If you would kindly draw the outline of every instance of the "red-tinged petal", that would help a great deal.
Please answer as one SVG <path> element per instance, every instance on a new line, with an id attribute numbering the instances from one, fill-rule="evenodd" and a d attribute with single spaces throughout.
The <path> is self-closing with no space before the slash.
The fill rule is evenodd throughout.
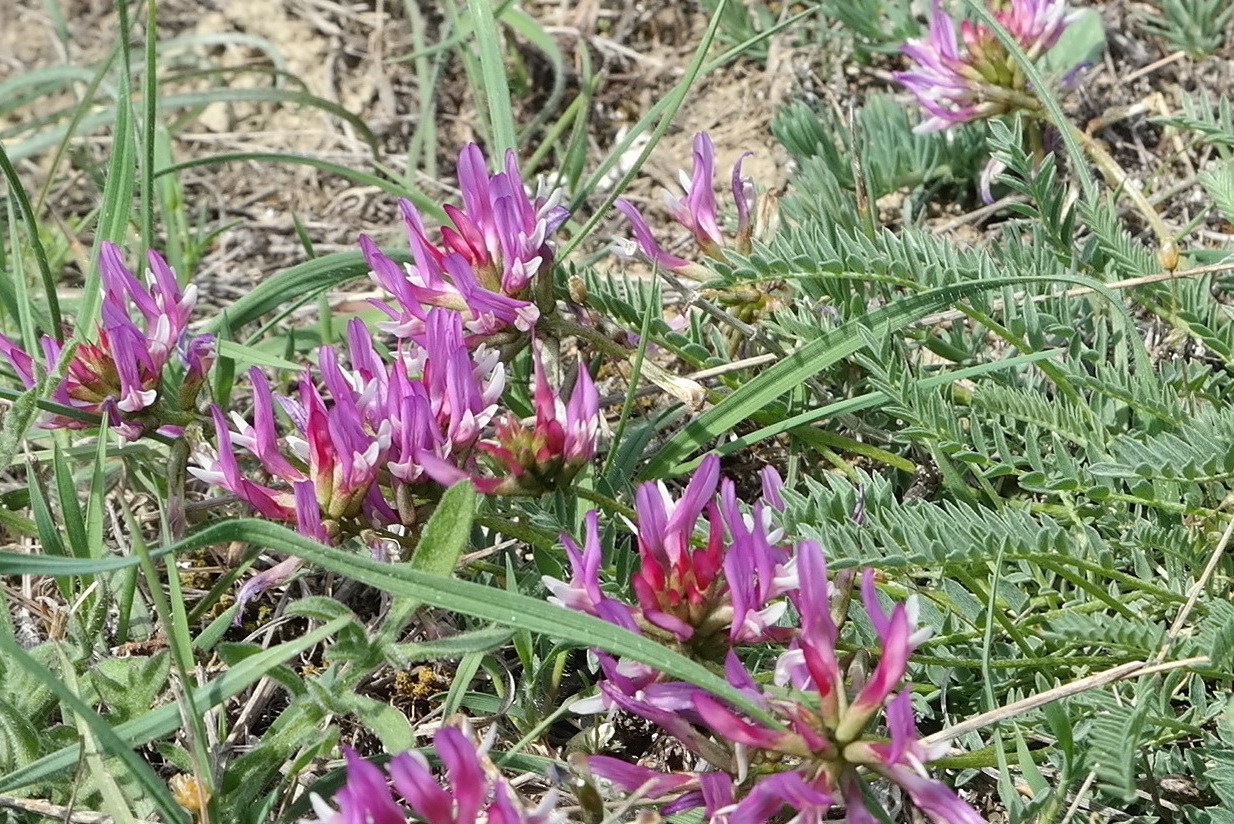
<path id="1" fill-rule="evenodd" d="M 838 632 L 831 618 L 830 609 L 829 587 L 825 557 L 820 545 L 808 540 L 800 545 L 797 558 L 801 586 L 795 601 L 802 618 L 800 645 L 805 664 L 817 689 L 824 698 L 833 697 L 840 688 L 842 681 L 835 649 Z"/>
<path id="2" fill-rule="evenodd" d="M 842 741 L 852 740 L 861 730 L 903 680 L 912 649 L 909 642 L 910 631 L 906 614 L 902 604 L 898 604 L 893 611 L 886 633 L 883 637 L 883 651 L 875 671 L 847 710 L 836 732 L 838 738 Z"/>

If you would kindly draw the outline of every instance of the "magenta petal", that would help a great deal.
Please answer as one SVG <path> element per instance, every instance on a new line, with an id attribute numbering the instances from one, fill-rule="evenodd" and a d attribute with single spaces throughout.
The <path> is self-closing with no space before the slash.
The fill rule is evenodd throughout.
<path id="1" fill-rule="evenodd" d="M 834 803 L 833 797 L 825 791 L 809 785 L 795 770 L 774 774 L 763 778 L 736 806 L 728 818 L 728 824 L 765 824 L 786 805 L 799 812 L 801 821 L 821 821 L 823 816 Z"/>
<path id="2" fill-rule="evenodd" d="M 775 749 L 785 734 L 761 727 L 743 718 L 714 696 L 700 692 L 694 696 L 694 706 L 706 725 L 716 734 L 731 741 L 753 747 L 764 749 Z"/>
<path id="3" fill-rule="evenodd" d="M 985 820 L 970 806 L 959 798 L 953 791 L 940 781 L 920 775 L 910 768 L 902 766 L 893 766 L 880 770 L 886 775 L 901 786 L 908 794 L 913 803 L 936 824 L 986 824 Z"/>
<path id="4" fill-rule="evenodd" d="M 760 473 L 763 497 L 767 504 L 778 512 L 784 512 L 785 506 L 781 493 L 784 487 L 784 483 L 775 468 L 767 465 Z"/>
<path id="5" fill-rule="evenodd" d="M 339 809 L 340 818 L 345 822 L 364 822 L 368 824 L 406 824 L 406 813 L 394 801 L 382 771 L 371 763 L 363 759 L 352 748 L 344 748 L 347 767 L 347 782 L 335 795 L 335 802 Z"/>
<path id="6" fill-rule="evenodd" d="M 236 591 L 235 597 L 236 613 L 234 623 L 240 625 L 246 603 L 265 590 L 287 583 L 303 563 L 299 558 L 293 556 L 282 561 L 270 568 L 248 578 Z"/>
<path id="7" fill-rule="evenodd" d="M 388 770 L 395 788 L 405 802 L 423 819 L 431 824 L 453 824 L 454 801 L 450 793 L 442 788 L 423 756 L 418 753 L 402 753 L 394 757 L 389 763 Z M 356 824 L 369 824 L 363 817 L 356 819 Z M 398 823 L 406 824 L 406 815 Z"/>
<path id="8" fill-rule="evenodd" d="M 26 388 L 30 388 L 35 384 L 34 365 L 33 358 L 18 346 L 10 339 L 0 333 L 0 355 L 6 358 L 9 362 Z"/>
<path id="9" fill-rule="evenodd" d="M 591 756 L 586 760 L 591 773 L 612 782 L 626 792 L 631 793 L 641 789 L 643 797 L 654 800 L 679 789 L 694 780 L 688 775 L 664 774 L 648 768 L 608 756 Z"/>
<path id="10" fill-rule="evenodd" d="M 314 539 L 324 544 L 330 543 L 324 527 L 322 516 L 313 482 L 309 480 L 301 480 L 293 484 L 298 529 L 301 534 Z"/>
<path id="11" fill-rule="evenodd" d="M 714 147 L 707 132 L 699 132 L 694 139 L 694 166 L 689 192 L 676 213 L 677 219 L 694 233 L 697 241 L 704 249 L 723 246 L 723 238 L 718 226 L 716 201 L 713 187 L 715 166 Z"/>
<path id="12" fill-rule="evenodd" d="M 751 215 L 754 205 L 754 189 L 752 179 L 741 177 L 741 169 L 745 158 L 753 156 L 753 152 L 745 152 L 738 159 L 733 167 L 731 185 L 738 216 L 738 225 L 737 232 L 740 237 L 750 230 Z"/>
<path id="13" fill-rule="evenodd" d="M 676 270 L 690 266 L 689 261 L 666 252 L 656 241 L 648 224 L 636 207 L 626 199 L 618 199 L 615 204 L 616 208 L 630 221 L 635 237 L 645 256 L 654 264 L 659 265 L 671 270 Z"/>
<path id="14" fill-rule="evenodd" d="M 461 824 L 469 824 L 475 820 L 486 799 L 487 791 L 486 777 L 475 743 L 456 727 L 444 727 L 435 734 L 434 744 L 447 770 L 447 775 L 455 801 L 455 820 Z"/>

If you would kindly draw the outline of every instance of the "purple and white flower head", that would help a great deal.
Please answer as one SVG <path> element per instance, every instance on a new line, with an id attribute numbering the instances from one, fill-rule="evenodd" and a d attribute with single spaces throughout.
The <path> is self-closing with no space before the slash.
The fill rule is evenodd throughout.
<path id="1" fill-rule="evenodd" d="M 494 495 L 539 495 L 567 485 L 594 456 L 601 420 L 598 393 L 584 363 L 579 364 L 575 385 L 567 401 L 549 385 L 538 347 L 533 347 L 533 392 L 534 418 L 523 421 L 508 413 L 497 421 L 493 436 L 477 442 L 477 449 L 489 456 L 494 466 L 496 477 L 472 474 L 471 479 L 480 491 Z"/>
<path id="2" fill-rule="evenodd" d="M 928 37 L 909 40 L 901 50 L 916 64 L 910 71 L 895 72 L 894 77 L 912 93 L 929 115 L 915 130 L 921 132 L 942 130 L 957 124 L 991 117 L 1021 109 L 1035 108 L 1039 105 L 1018 62 L 1011 56 L 988 27 L 966 20 L 957 25 L 955 19 L 943 11 L 940 0 L 933 1 Z M 995 0 L 990 11 L 1032 60 L 1036 60 L 1056 44 L 1062 33 L 1075 18 L 1075 13 L 1068 13 L 1066 0 Z"/>
<path id="3" fill-rule="evenodd" d="M 384 771 L 349 748 L 345 749 L 347 781 L 334 795 L 332 807 L 315 794 L 312 798 L 316 817 L 300 824 L 406 824 L 411 820 L 434 824 L 564 824 L 565 816 L 557 810 L 557 791 L 550 791 L 538 806 L 524 803 L 486 755 L 493 738 L 478 742 L 465 718 L 457 717 L 434 735 L 433 748 L 444 769 L 440 776 L 420 752 L 406 752 L 393 756 Z"/>
<path id="4" fill-rule="evenodd" d="M 174 273 L 157 251 L 148 252 L 149 268 L 143 281 L 127 269 L 117 245 L 104 241 L 100 255 L 100 270 L 103 295 L 96 341 L 79 343 L 65 369 L 65 378 L 50 395 L 50 401 L 104 417 L 124 436 L 133 440 L 162 423 L 152 411 L 163 389 L 163 369 L 177 352 L 187 355 L 188 373 L 184 379 L 199 387 L 213 359 L 213 342 L 209 336 L 189 337 L 186 328 L 196 300 L 196 288 L 191 285 L 181 290 Z M 27 389 L 36 383 L 34 359 L 13 342 L 0 334 L 0 356 L 5 356 Z M 65 348 L 52 337 L 44 337 L 41 342 L 47 370 L 56 370 Z M 50 415 L 40 424 L 45 428 L 85 429 L 95 425 L 66 416 Z M 141 320 L 133 320 L 134 309 Z"/>
<path id="5" fill-rule="evenodd" d="M 565 222 L 569 213 L 562 204 L 560 190 L 528 196 L 514 153 L 508 151 L 504 171 L 489 176 L 481 150 L 471 143 L 461 151 L 457 167 L 463 202 L 462 209 L 448 204 L 444 208 L 453 225 L 441 227 L 442 247 L 431 242 L 418 210 L 407 200 L 399 201 L 414 262 L 401 268 L 364 235 L 360 242 L 375 282 L 392 294 L 392 301 L 372 301 L 389 319 L 377 327 L 402 339 L 421 339 L 429 311 L 436 306 L 461 313 L 469 342 L 476 343 L 507 329 L 522 334 L 532 330 L 540 314 L 530 295 L 532 279 L 553 266 L 554 254 L 549 237 Z"/>
<path id="6" fill-rule="evenodd" d="M 733 617 L 760 603 L 760 582 L 771 581 L 771 597 L 785 593 L 801 618 L 788 639 L 759 624 L 754 634 L 746 634 L 747 623 L 733 620 L 723 660 L 726 681 L 775 722 L 741 709 L 695 685 L 670 679 L 647 667 L 597 653 L 604 674 L 599 697 L 575 705 L 580 712 L 617 708 L 644 718 L 672 735 L 710 767 L 696 772 L 664 774 L 607 756 L 589 758 L 591 772 L 625 791 L 663 802 L 665 814 L 701 806 L 708 821 L 732 824 L 763 824 L 790 816 L 792 821 L 825 821 L 842 807 L 847 821 L 864 824 L 880 820 L 867 808 L 865 783 L 880 779 L 892 781 L 935 824 L 977 824 L 983 819 L 945 784 L 929 776 L 924 765 L 942 755 L 946 745 L 926 745 L 917 734 L 906 676 L 912 652 L 930 636 L 930 629 L 919 625 L 915 599 L 885 609 L 879 600 L 872 569 L 862 574 L 861 601 L 882 650 L 871 673 L 851 672 L 838 648 L 841 630 L 833 616 L 832 589 L 822 548 L 810 540 L 797 544 L 790 553 L 765 523 L 765 510 L 756 506 L 752 518 L 735 511 L 731 487 L 723 484 L 717 501 L 718 464 L 704 461 L 678 501 L 658 485 L 646 484 L 638 490 L 640 568 L 634 580 L 639 605 L 625 605 L 601 591 L 597 574 L 601 560 L 596 514 L 589 515 L 584 548 L 565 539 L 574 578 L 568 583 L 545 579 L 556 601 L 687 650 L 708 622 L 695 620 L 689 608 L 720 592 L 731 600 Z M 739 641 L 789 640 L 776 662 L 770 683 L 756 679 L 739 657 Z M 762 474 L 766 504 L 782 508 L 778 474 Z M 701 520 L 712 526 L 706 537 L 694 533 Z"/>
<path id="7" fill-rule="evenodd" d="M 750 515 L 741 510 L 732 481 L 720 478 L 719 460 L 715 455 L 705 458 L 679 500 L 661 483 L 645 483 L 636 490 L 636 535 L 640 564 L 631 581 L 638 606 L 625 605 L 600 591 L 598 574 L 601 558 L 598 517 L 594 511 L 586 517 L 586 536 L 582 549 L 569 536 L 562 536 L 573 573 L 569 583 L 546 577 L 544 581 L 556 602 L 689 648 L 700 656 L 721 661 L 728 647 L 786 637 L 787 630 L 775 626 L 788 604 L 780 597 L 797 586 L 794 552 L 772 525 L 765 504 L 756 502 Z"/>

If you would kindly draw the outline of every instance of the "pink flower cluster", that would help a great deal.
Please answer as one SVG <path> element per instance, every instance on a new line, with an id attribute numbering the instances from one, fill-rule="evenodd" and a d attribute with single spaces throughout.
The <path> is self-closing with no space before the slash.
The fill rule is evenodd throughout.
<path id="1" fill-rule="evenodd" d="M 543 580 L 557 602 L 672 643 L 690 647 L 698 654 L 720 660 L 731 644 L 753 643 L 786 637 L 775 625 L 787 607 L 780 596 L 798 586 L 790 547 L 779 542 L 779 533 L 772 529 L 766 505 L 758 503 L 749 517 L 740 510 L 733 481 L 720 479 L 719 459 L 711 455 L 704 460 L 679 501 L 675 501 L 662 483 L 646 483 L 636 491 L 637 539 L 640 565 L 631 582 L 639 605 L 632 607 L 602 593 L 599 582 L 601 555 L 597 512 L 591 511 L 586 518 L 587 537 L 581 550 L 568 536 L 563 537 L 573 572 L 569 584 L 549 577 Z M 770 502 L 778 501 L 779 478 L 770 469 L 764 476 L 764 487 Z M 705 542 L 696 546 L 696 531 L 701 517 L 709 524 Z"/>
<path id="2" fill-rule="evenodd" d="M 695 135 L 693 146 L 693 174 L 688 177 L 682 171 L 681 184 L 686 196 L 678 199 L 665 191 L 664 198 L 675 220 L 691 232 L 701 252 L 709 258 L 723 260 L 723 252 L 727 245 L 720 227 L 714 188 L 715 152 L 711 138 L 705 131 Z M 628 255 L 639 249 L 652 264 L 686 275 L 697 275 L 704 280 L 709 274 L 700 265 L 665 251 L 656 240 L 649 225 L 637 208 L 626 199 L 618 199 L 615 206 L 629 219 L 636 239 L 619 243 L 618 250 Z M 754 229 L 752 217 L 755 206 L 755 191 L 752 179 L 741 175 L 742 163 L 753 152 L 745 152 L 735 163 L 731 176 L 731 189 L 737 213 L 737 226 L 732 248 L 739 254 L 749 254 Z"/>
<path id="3" fill-rule="evenodd" d="M 537 494 L 567 481 L 593 456 L 599 400 L 583 366 L 568 404 L 558 399 L 546 383 L 537 356 L 536 421 L 524 429 L 508 418 L 494 428 L 506 382 L 504 368 L 493 350 L 467 347 L 461 313 L 437 307 L 427 313 L 421 342 L 401 344 L 388 363 L 378 354 L 366 326 L 357 318 L 348 326 L 348 367 L 332 346 L 320 347 L 316 372 L 307 369 L 294 396 L 276 396 L 264 375 L 256 367 L 250 371 L 253 399 L 253 423 L 232 412 L 230 423 L 218 406 L 211 408 L 218 439 L 217 450 L 205 444 L 198 452 L 193 474 L 238 496 L 264 517 L 298 524 L 302 533 L 323 540 L 334 539 L 342 528 L 412 526 L 418 521 L 417 509 L 443 487 L 468 478 L 483 492 L 494 494 Z M 260 465 L 265 484 L 247 478 L 240 467 L 236 446 L 250 453 Z M 291 430 L 281 437 L 274 413 L 277 404 L 291 422 Z M 538 447 L 528 451 L 511 442 L 520 438 Z"/>
<path id="4" fill-rule="evenodd" d="M 781 508 L 778 476 L 764 472 L 764 498 L 747 517 L 738 509 L 731 482 L 722 481 L 717 499 L 718 462 L 712 457 L 701 466 L 680 501 L 674 503 L 662 486 L 647 483 L 638 490 L 638 541 L 641 566 L 633 581 L 638 607 L 603 594 L 597 579 L 601 560 L 596 516 L 589 516 L 586 549 L 565 541 L 575 576 L 569 584 L 546 579 L 556 601 L 661 640 L 699 658 L 712 658 L 721 647 L 727 681 L 777 722 L 772 725 L 691 684 L 674 681 L 642 665 L 599 656 L 605 673 L 599 701 L 587 700 L 575 709 L 594 710 L 610 705 L 640 716 L 677 737 L 709 767 L 692 773 L 664 774 L 605 755 L 589 759 L 591 771 L 626 791 L 665 802 L 664 814 L 702 806 L 707 820 L 721 824 L 758 824 L 779 819 L 785 809 L 795 812 L 794 822 L 820 822 L 840 808 L 852 824 L 871 824 L 879 820 L 867 807 L 863 783 L 879 776 L 897 784 L 917 808 L 937 823 L 974 824 L 983 820 L 947 786 L 925 774 L 924 764 L 943 753 L 921 743 L 915 728 L 909 688 L 904 683 L 911 654 L 931 633 L 918 625 L 914 599 L 887 612 L 880 604 L 871 570 L 862 577 L 862 603 L 883 648 L 878 664 L 868 677 L 848 674 L 837 651 L 840 630 L 832 613 L 831 585 L 822 548 L 810 541 L 787 547 L 768 524 L 767 508 Z M 774 667 L 773 683 L 758 683 L 738 656 L 739 645 L 766 641 L 787 642 Z M 783 594 L 801 618 L 797 628 L 776 626 L 784 611 Z M 695 535 L 700 519 L 706 523 L 705 533 Z M 700 635 L 712 642 L 699 646 Z"/>
<path id="5" fill-rule="evenodd" d="M 333 798 L 336 811 L 314 794 L 313 801 L 317 818 L 301 824 L 404 824 L 412 819 L 430 824 L 557 824 L 566 818 L 556 810 L 557 794 L 551 790 L 537 807 L 528 807 L 486 757 L 489 741 L 477 745 L 466 722 L 462 720 L 455 726 L 442 727 L 434 736 L 434 748 L 445 768 L 445 781 L 438 779 L 425 757 L 418 752 L 406 752 L 393 757 L 384 771 L 346 748 L 347 781 Z"/>
<path id="6" fill-rule="evenodd" d="M 376 280 L 394 295 L 394 304 L 375 302 L 390 320 L 377 325 L 399 340 L 388 359 L 377 351 L 370 332 L 358 318 L 349 324 L 346 358 L 329 345 L 319 349 L 317 368 L 306 370 L 294 396 L 277 396 L 261 370 L 252 369 L 253 421 L 212 408 L 218 447 L 201 446 L 193 474 L 232 493 L 265 517 L 297 524 L 302 533 L 325 541 L 366 528 L 414 527 L 419 507 L 434 502 L 442 487 L 467 479 L 487 494 L 541 494 L 569 481 L 594 455 L 599 418 L 598 396 L 584 365 L 580 365 L 570 398 L 564 400 L 548 383 L 538 350 L 533 349 L 535 419 L 523 423 L 501 407 L 507 376 L 498 352 L 484 342 L 507 327 L 529 332 L 539 314 L 534 304 L 524 299 L 533 278 L 553 263 L 547 237 L 567 216 L 555 197 L 529 198 L 511 152 L 502 173 L 488 176 L 480 150 L 471 144 L 461 153 L 458 171 L 465 207 L 445 206 L 454 226 L 442 228 L 443 250 L 429 242 L 421 218 L 409 202 L 402 203 L 416 265 L 401 269 L 365 237 L 360 242 Z M 264 481 L 251 480 L 241 469 L 236 446 L 255 457 Z M 281 407 L 292 427 L 281 436 L 274 408 Z"/>
<path id="7" fill-rule="evenodd" d="M 521 334 L 533 330 L 541 310 L 529 299 L 533 278 L 552 267 L 553 253 L 548 239 L 568 217 L 568 211 L 560 205 L 561 191 L 528 197 L 513 151 L 507 153 L 505 171 L 489 176 L 481 149 L 471 143 L 462 150 L 457 165 L 464 208 L 443 207 L 454 225 L 441 228 L 441 248 L 430 242 L 421 215 L 409 201 L 400 201 L 414 263 L 403 268 L 381 252 L 369 238 L 361 236 L 361 247 L 372 269 L 372 279 L 393 295 L 393 302 L 372 301 L 390 320 L 378 324 L 378 328 L 404 339 L 422 340 L 431 308 L 442 307 L 461 313 L 468 339 L 473 343 L 510 328 Z"/>
<path id="8" fill-rule="evenodd" d="M 131 441 L 164 424 L 164 416 L 156 406 L 165 389 L 164 370 L 175 354 L 184 369 L 177 406 L 190 407 L 216 355 L 213 336 L 190 336 L 186 330 L 196 299 L 196 288 L 190 285 L 181 291 L 174 273 L 163 258 L 154 251 L 148 252 L 150 267 L 143 282 L 125 267 L 120 251 L 112 242 L 102 243 L 100 269 L 103 297 L 96 342 L 79 342 L 65 368 L 65 377 L 49 398 L 52 402 L 100 416 Z M 9 339 L 0 334 L 0 354 L 8 360 L 27 389 L 38 381 L 33 358 Z M 47 335 L 41 341 L 47 370 L 58 370 L 65 347 Z M 42 422 L 42 427 L 84 429 L 96 424 L 61 415 L 51 415 Z M 136 322 L 131 318 L 134 306 L 142 318 Z"/>
<path id="9" fill-rule="evenodd" d="M 915 129 L 920 132 L 942 130 L 953 125 L 1003 114 L 1033 103 L 1023 71 L 988 27 L 964 20 L 959 27 L 964 49 L 960 48 L 955 20 L 942 10 L 940 0 L 934 0 L 928 38 L 912 39 L 901 50 L 917 65 L 912 70 L 895 74 L 896 79 L 911 91 L 930 116 Z M 1035 60 L 1055 45 L 1063 32 L 1075 18 L 1067 12 L 1066 0 L 994 0 L 992 11 L 996 19 L 1014 38 L 1030 59 Z"/>

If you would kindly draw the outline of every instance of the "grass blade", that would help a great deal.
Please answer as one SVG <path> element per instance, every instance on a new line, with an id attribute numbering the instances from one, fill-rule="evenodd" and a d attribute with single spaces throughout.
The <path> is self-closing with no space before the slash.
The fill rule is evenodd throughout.
<path id="1" fill-rule="evenodd" d="M 844 324 L 797 350 L 742 386 L 730 396 L 692 420 L 655 454 L 640 476 L 645 479 L 665 477 L 671 468 L 721 434 L 728 431 L 795 387 L 832 364 L 858 351 L 864 344 L 867 334 L 880 339 L 939 309 L 981 292 L 1034 282 L 1070 281 L 1086 286 L 1108 298 L 1114 307 L 1120 307 L 1115 295 L 1100 283 L 1077 275 L 1060 274 L 1053 277 L 992 278 L 946 286 L 900 300 Z M 1143 351 L 1129 316 L 1120 308 L 1115 315 L 1127 331 L 1126 343 L 1136 355 L 1137 366 L 1143 364 Z"/>
<path id="2" fill-rule="evenodd" d="M 59 677 L 10 639 L 0 634 L 0 651 L 7 660 L 33 674 L 57 696 L 61 703 L 85 723 L 104 752 L 121 760 L 136 780 L 155 802 L 165 820 L 177 824 L 191 824 L 183 810 L 173 799 L 165 783 L 155 775 L 150 766 L 135 753 L 116 730 L 78 697 Z M 3 779 L 8 785 L 15 775 L 24 771 L 19 770 Z M 177 710 L 176 716 L 177 726 L 179 719 Z"/>
<path id="3" fill-rule="evenodd" d="M 181 541 L 151 553 L 151 558 L 168 553 L 184 553 L 207 546 L 238 541 L 260 545 L 278 552 L 296 556 L 334 572 L 404 598 L 506 626 L 603 649 L 612 654 L 642 662 L 670 676 L 699 685 L 767 723 L 776 723 L 760 708 L 708 668 L 645 637 L 593 617 L 523 595 L 357 556 L 310 540 L 278 524 L 252 519 L 242 519 L 214 525 Z M 47 557 L 0 550 L 0 575 L 80 575 L 125 568 L 138 562 L 136 558 L 108 558 L 89 560 Z M 7 784 L 0 783 L 0 793 Z"/>
<path id="4" fill-rule="evenodd" d="M 218 315 L 207 324 L 203 331 L 216 334 L 225 329 L 233 332 L 276 308 L 287 300 L 305 298 L 350 280 L 366 277 L 371 269 L 360 251 L 350 251 L 316 258 L 289 268 L 266 280 L 232 304 L 225 314 Z M 392 259 L 400 263 L 411 262 L 410 254 L 404 250 L 382 250 Z"/>
<path id="5" fill-rule="evenodd" d="M 258 681 L 271 670 L 325 640 L 343 628 L 351 619 L 340 618 L 287 643 L 263 651 L 243 660 L 214 680 L 194 690 L 192 699 L 203 711 L 223 703 Z M 129 746 L 139 746 L 178 730 L 182 723 L 180 707 L 169 703 L 141 717 L 117 726 L 113 731 L 116 737 Z M 75 766 L 79 758 L 80 746 L 74 745 L 43 757 L 0 778 L 0 793 L 7 793 L 17 788 L 45 780 Z M 49 674 L 49 686 L 59 681 Z"/>
<path id="6" fill-rule="evenodd" d="M 503 52 L 502 40 L 493 12 L 491 0 L 480 0 L 468 4 L 472 18 L 477 49 L 481 66 L 481 81 L 484 88 L 473 90 L 475 99 L 481 110 L 487 112 L 493 143 L 490 154 L 502 163 L 507 150 L 517 151 L 513 112 L 510 103 L 510 91 Z"/>

